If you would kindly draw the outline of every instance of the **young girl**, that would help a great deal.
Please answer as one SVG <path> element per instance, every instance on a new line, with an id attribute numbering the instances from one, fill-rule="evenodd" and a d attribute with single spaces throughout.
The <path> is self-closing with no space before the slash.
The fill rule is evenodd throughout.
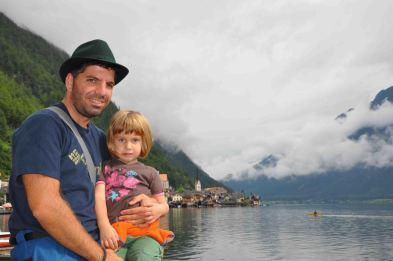
<path id="1" fill-rule="evenodd" d="M 159 229 L 159 219 L 151 221 L 149 226 L 142 227 L 118 220 L 121 210 L 130 208 L 129 201 L 142 194 L 149 196 L 148 200 L 159 206 L 161 216 L 166 214 L 169 209 L 164 196 L 162 183 L 157 170 L 138 161 L 138 158 L 143 158 L 147 156 L 152 146 L 152 137 L 150 127 L 146 118 L 138 112 L 121 110 L 117 112 L 111 119 L 107 135 L 107 143 L 112 159 L 104 164 L 103 171 L 96 185 L 96 212 L 102 245 L 107 248 L 117 250 L 117 254 L 127 260 L 161 260 L 163 253 L 162 245 L 172 240 L 175 235 L 170 231 Z"/>

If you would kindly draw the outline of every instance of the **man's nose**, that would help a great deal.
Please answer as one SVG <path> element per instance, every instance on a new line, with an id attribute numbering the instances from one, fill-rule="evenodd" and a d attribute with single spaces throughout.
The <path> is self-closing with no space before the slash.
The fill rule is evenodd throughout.
<path id="1" fill-rule="evenodd" d="M 108 90 L 107 85 L 105 81 L 102 81 L 97 85 L 96 92 L 99 94 L 103 96 L 104 96 L 108 95 Z"/>

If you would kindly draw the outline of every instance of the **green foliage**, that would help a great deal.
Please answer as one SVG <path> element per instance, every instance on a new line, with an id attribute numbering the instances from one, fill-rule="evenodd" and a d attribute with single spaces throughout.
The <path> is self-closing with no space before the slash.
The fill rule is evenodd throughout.
<path id="1" fill-rule="evenodd" d="M 22 123 L 22 122 L 28 115 L 42 107 L 39 102 L 38 99 L 32 96 L 29 90 L 22 85 L 20 85 L 0 71 L 0 94 L 1 92 L 0 101 L 0 172 L 5 174 L 7 177 L 10 173 L 11 153 L 11 137 L 12 131 Z"/>
<path id="2" fill-rule="evenodd" d="M 5 177 L 9 177 L 9 176 L 11 172 L 11 150 L 10 143 L 8 143 L 2 140 L 0 140 L 0 172 L 2 175 L 2 179 L 4 174 Z"/>
<path id="3" fill-rule="evenodd" d="M 181 187 L 180 185 L 176 191 L 178 193 L 182 193 L 186 190 L 185 189 L 181 184 Z"/>
<path id="4" fill-rule="evenodd" d="M 146 159 L 142 160 L 145 164 L 155 167 L 160 173 L 164 173 L 168 174 L 169 181 L 172 187 L 177 188 L 182 185 L 187 186 L 192 186 L 193 182 L 189 176 L 181 169 L 175 167 L 170 161 L 167 156 L 158 143 L 155 143 L 149 155 Z"/>
<path id="5" fill-rule="evenodd" d="M 212 187 L 225 187 L 228 191 L 232 191 L 230 188 L 217 181 L 212 178 L 198 166 L 181 150 L 177 151 L 168 151 L 167 149 L 166 154 L 172 164 L 176 167 L 185 171 L 192 181 L 195 182 L 196 179 L 199 179 L 203 188 Z M 193 188 L 193 184 L 191 184 L 190 188 Z"/>
<path id="6" fill-rule="evenodd" d="M 14 128 L 18 127 L 21 123 L 29 114 L 42 107 L 37 98 L 31 95 L 30 90 L 12 80 L 0 71 L 0 91 L 1 95 L 0 100 L 0 108 L 6 121 L 6 123 L 10 128 Z"/>
<path id="7" fill-rule="evenodd" d="M 50 105 L 59 100 L 62 96 L 64 92 L 64 87 L 57 72 L 60 65 L 67 57 L 66 53 L 61 51 L 38 36 L 28 31 L 18 27 L 3 14 L 0 12 L 0 70 L 4 71 L 18 83 L 22 83 L 30 89 L 33 95 L 39 99 L 45 106 Z"/>

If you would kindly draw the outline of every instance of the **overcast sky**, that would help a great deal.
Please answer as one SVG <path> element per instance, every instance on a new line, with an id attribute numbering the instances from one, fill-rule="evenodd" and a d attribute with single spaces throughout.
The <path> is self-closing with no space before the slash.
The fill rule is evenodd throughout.
<path id="1" fill-rule="evenodd" d="M 0 10 L 21 26 L 28 28 L 70 54 L 80 43 L 100 37 L 108 42 L 118 61 L 130 69 L 130 75 L 115 89 L 113 101 L 122 108 L 141 111 L 151 120 L 155 137 L 178 146 L 215 179 L 220 179 L 229 174 L 236 176 L 246 172 L 258 175 L 253 166 L 271 153 L 280 159 L 278 165 L 262 171 L 268 176 L 281 177 L 292 174 L 302 175 L 334 169 L 345 169 L 360 163 L 377 166 L 393 165 L 393 147 L 381 141 L 372 144 L 363 138 L 360 142 L 349 141 L 346 136 L 364 125 L 381 125 L 393 122 L 393 106 L 386 104 L 377 112 L 368 111 L 369 103 L 379 91 L 393 85 L 393 1 L 371 0 L 343 1 L 339 0 L 303 1 L 222 1 L 182 0 L 140 1 L 109 0 L 105 1 L 47 0 L 0 0 Z M 354 107 L 344 122 L 335 121 L 336 116 Z"/>

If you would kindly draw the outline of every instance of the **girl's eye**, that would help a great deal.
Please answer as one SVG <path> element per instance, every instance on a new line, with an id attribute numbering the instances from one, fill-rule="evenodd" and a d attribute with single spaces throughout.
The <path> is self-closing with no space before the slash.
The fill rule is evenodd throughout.
<path id="1" fill-rule="evenodd" d="M 121 138 L 117 140 L 121 143 L 124 143 L 125 141 L 125 139 Z"/>

